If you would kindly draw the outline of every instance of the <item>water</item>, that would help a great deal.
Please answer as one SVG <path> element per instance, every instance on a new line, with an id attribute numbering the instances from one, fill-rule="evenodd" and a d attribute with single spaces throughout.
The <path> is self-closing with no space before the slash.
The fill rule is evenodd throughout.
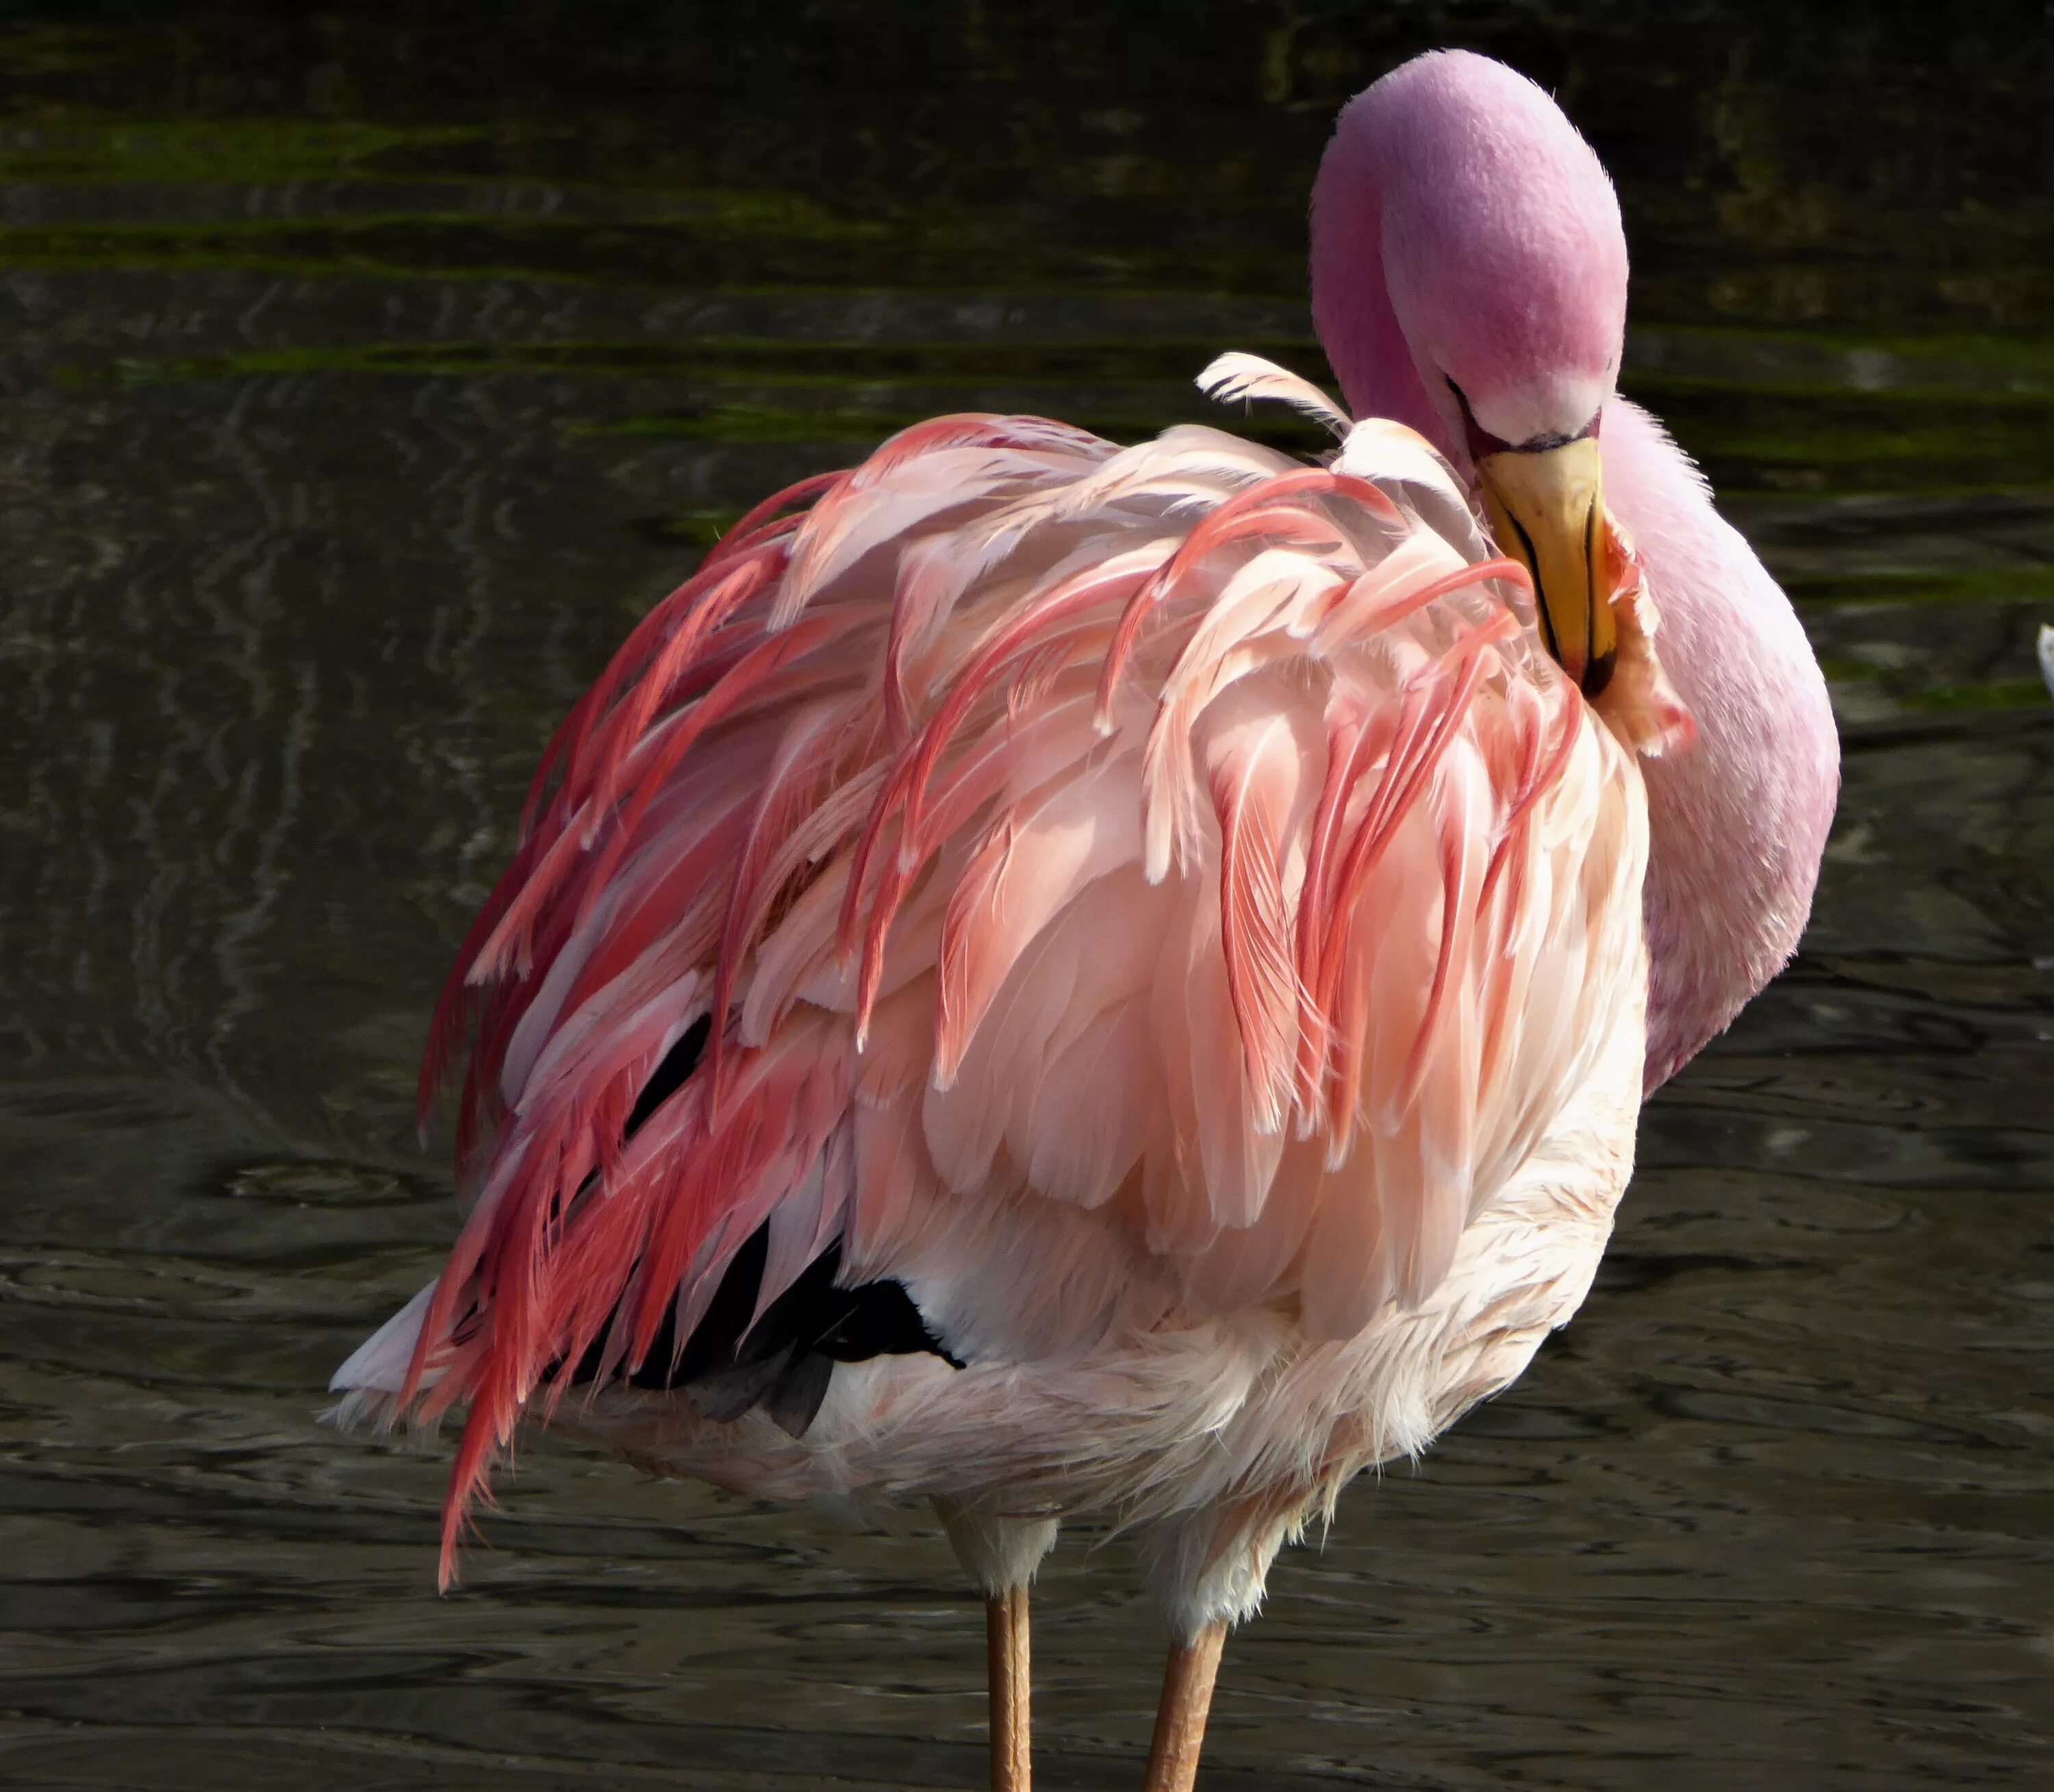
<path id="1" fill-rule="evenodd" d="M 1391 7 L 1369 18 L 1220 3 L 1110 24 L 1045 8 L 850 8 L 665 21 L 628 5 L 285 15 L 213 4 L 0 8 L 0 1779 L 36 1788 L 970 1786 L 982 1776 L 981 1613 L 920 1516 L 756 1509 L 536 1441 L 454 1598 L 431 1590 L 439 1459 L 315 1427 L 330 1367 L 430 1272 L 453 1224 L 443 1159 L 409 1138 L 411 1069 L 432 988 L 498 863 L 541 739 L 629 623 L 755 496 L 938 408 L 1032 407 L 1129 435 L 1203 413 L 1187 378 L 1229 344 L 1320 371 L 1299 292 L 1302 197 L 1332 106 L 1386 65 L 1434 41 L 1498 49 L 1556 86 L 1619 173 L 1637 259 L 1628 388 L 1668 417 L 1796 597 L 1835 682 L 1847 786 L 1812 929 L 1796 966 L 1652 1107 L 1615 1252 L 1578 1323 L 1420 1466 L 1353 1489 L 1325 1549 L 1285 1558 L 1267 1616 L 1232 1644 L 1208 1785 L 1848 1789 L 2045 1784 L 2054 1704 L 2054 724 L 2030 643 L 2054 608 L 2054 246 L 2048 24 L 2032 7 L 1880 8 L 1829 25 L 1779 6 Z M 1055 1788 L 1135 1783 L 1159 1641 L 1118 1542 L 1059 1554 L 1038 1597 L 1041 1773 Z"/>

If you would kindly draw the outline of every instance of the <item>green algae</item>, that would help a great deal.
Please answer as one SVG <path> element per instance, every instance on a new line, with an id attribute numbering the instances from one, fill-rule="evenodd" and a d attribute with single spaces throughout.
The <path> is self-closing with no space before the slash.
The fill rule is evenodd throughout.
<path id="1" fill-rule="evenodd" d="M 396 155 L 478 143 L 486 135 L 481 127 L 407 127 L 363 120 L 298 118 L 102 119 L 60 113 L 52 117 L 11 120 L 0 124 L 0 180 L 89 183 L 277 183 L 378 177 L 382 163 Z"/>
<path id="2" fill-rule="evenodd" d="M 1910 709 L 1939 712 L 2023 710 L 2046 709 L 2054 700 L 2042 679 L 1998 679 L 1982 683 L 1942 685 L 1909 693 L 1899 699 Z"/>

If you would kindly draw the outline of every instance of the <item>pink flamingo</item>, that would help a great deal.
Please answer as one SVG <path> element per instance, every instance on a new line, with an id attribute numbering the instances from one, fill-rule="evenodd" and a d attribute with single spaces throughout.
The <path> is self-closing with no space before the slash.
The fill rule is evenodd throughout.
<path id="1" fill-rule="evenodd" d="M 929 1497 L 988 1605 L 994 1786 L 1028 1785 L 1028 1583 L 1066 1515 L 1108 1513 L 1135 1533 L 1174 1640 L 1146 1783 L 1190 1788 L 1226 1628 L 1255 1611 L 1273 1557 L 1365 1466 L 1418 1452 L 1469 1405 L 1505 1388 L 1585 1296 L 1631 1168 L 1639 1102 L 1726 1024 L 1792 953 L 1806 917 L 1837 785 L 1837 744 L 1820 674 L 1789 605 L 1653 419 L 1615 395 L 1628 265 L 1614 192 L 1592 152 L 1537 87 L 1480 57 L 1434 53 L 1383 78 L 1344 111 L 1313 194 L 1312 303 L 1356 426 L 1291 375 L 1230 356 L 1206 375 L 1222 396 L 1281 396 L 1333 422 L 1344 445 L 1320 467 L 1194 426 L 1125 450 L 1044 419 L 956 415 L 907 430 L 852 471 L 810 479 L 761 505 L 632 635 L 545 753 L 513 861 L 462 945 L 428 1048 L 423 1102 L 469 1036 L 458 1156 L 476 1199 L 443 1273 L 338 1373 L 345 1417 L 431 1420 L 467 1403 L 443 1523 L 443 1579 L 491 1464 L 532 1413 L 666 1472 L 773 1498 L 860 1487 Z"/>

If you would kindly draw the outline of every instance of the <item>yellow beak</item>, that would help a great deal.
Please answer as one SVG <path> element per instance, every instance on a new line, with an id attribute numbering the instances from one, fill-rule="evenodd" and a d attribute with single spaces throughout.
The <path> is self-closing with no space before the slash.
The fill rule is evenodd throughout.
<path id="1" fill-rule="evenodd" d="M 1544 644 L 1588 698 L 1598 696 L 1612 676 L 1618 644 L 1613 611 L 1598 441 L 1588 436 L 1545 450 L 1508 450 L 1483 456 L 1478 468 L 1485 510 L 1501 550 L 1523 562 L 1533 579 L 1537 611 Z"/>

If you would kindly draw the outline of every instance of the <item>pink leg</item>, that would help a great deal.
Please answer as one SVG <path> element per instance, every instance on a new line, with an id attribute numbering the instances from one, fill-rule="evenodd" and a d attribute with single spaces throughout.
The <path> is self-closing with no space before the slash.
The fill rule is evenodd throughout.
<path id="1" fill-rule="evenodd" d="M 1030 1727 L 1030 1633 L 1028 1588 L 1021 1584 L 989 1597 L 986 1607 L 991 1792 L 1029 1792 L 1031 1780 Z"/>
<path id="2" fill-rule="evenodd" d="M 1175 1645 L 1171 1652 L 1157 1717 L 1143 1792 L 1192 1792 L 1202 1750 L 1204 1732 L 1226 1636 L 1226 1622 L 1216 1621 L 1204 1627 L 1191 1641 Z"/>

